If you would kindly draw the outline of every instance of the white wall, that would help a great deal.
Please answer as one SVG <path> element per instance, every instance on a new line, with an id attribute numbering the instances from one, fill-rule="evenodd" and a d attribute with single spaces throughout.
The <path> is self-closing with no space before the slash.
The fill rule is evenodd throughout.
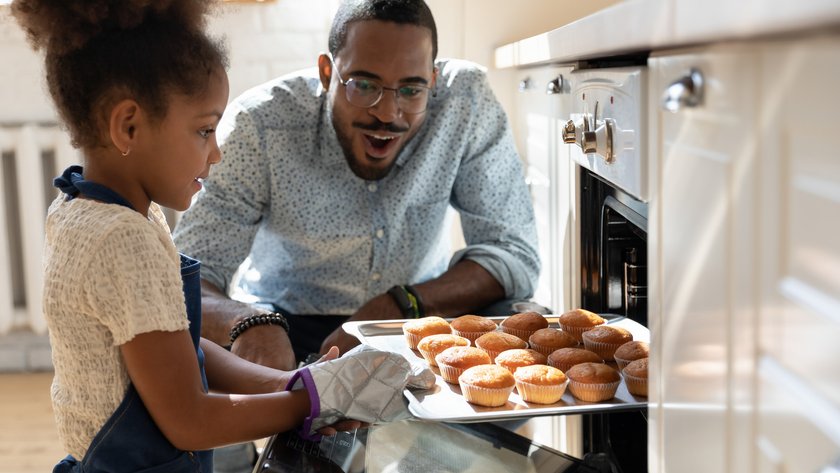
<path id="1" fill-rule="evenodd" d="M 226 5 L 210 21 L 211 31 L 226 38 L 230 53 L 231 65 L 229 72 L 232 98 L 249 88 L 276 76 L 315 65 L 318 53 L 327 49 L 327 37 L 332 18 L 340 0 L 278 0 L 262 4 L 241 3 Z M 515 89 L 514 70 L 492 70 L 493 51 L 498 46 L 555 28 L 610 4 L 617 0 L 591 0 L 577 3 L 565 0 L 427 0 L 438 22 L 440 56 L 465 58 L 489 67 L 490 82 L 503 105 L 512 114 Z M 44 85 L 41 55 L 31 50 L 22 31 L 10 16 L 8 6 L 0 4 L 0 132 L 5 125 L 14 131 L 21 124 L 57 122 L 57 117 Z M 26 317 L 5 314 L 5 320 L 14 320 L 11 335 L 0 333 L 0 372 L 49 368 L 48 346 L 43 336 L 33 336 Z M 38 211 L 23 212 L 29 219 L 44 219 Z M 456 247 L 462 244 L 457 224 L 453 230 Z M 8 267 L 0 267 L 0 271 L 9 272 Z M 4 221 L 2 230 L 15 231 L 7 228 Z"/>

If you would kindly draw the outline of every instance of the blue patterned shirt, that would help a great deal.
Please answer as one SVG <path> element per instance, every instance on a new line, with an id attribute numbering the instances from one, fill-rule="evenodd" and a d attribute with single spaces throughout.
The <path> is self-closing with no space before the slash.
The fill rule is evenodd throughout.
<path id="1" fill-rule="evenodd" d="M 295 314 L 352 314 L 367 301 L 396 284 L 416 284 L 432 279 L 460 260 L 469 259 L 484 267 L 502 284 L 508 298 L 529 298 L 533 293 L 540 268 L 533 209 L 506 116 L 489 87 L 483 69 L 466 61 L 438 61 L 440 73 L 421 130 L 404 147 L 389 175 L 378 181 L 365 181 L 352 173 L 340 148 L 316 69 L 282 77 L 247 91 L 228 106 L 218 130 L 224 160 L 214 167 L 191 208 L 182 217 L 173 236 L 180 251 L 202 260 L 202 277 L 229 293 L 235 271 L 246 260 L 238 285 L 257 302 L 273 303 Z M 460 213 L 466 247 L 451 256 L 447 211 L 450 206 Z"/>

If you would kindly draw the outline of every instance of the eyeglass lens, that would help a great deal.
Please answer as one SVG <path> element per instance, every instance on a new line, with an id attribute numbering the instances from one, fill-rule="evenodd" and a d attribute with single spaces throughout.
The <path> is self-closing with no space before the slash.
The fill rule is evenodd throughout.
<path id="1" fill-rule="evenodd" d="M 366 108 L 376 105 L 381 99 L 384 94 L 385 90 L 393 91 L 396 95 L 397 104 L 404 113 L 420 113 L 426 110 L 429 94 L 429 88 L 421 85 L 404 85 L 397 88 L 387 88 L 371 80 L 350 78 L 346 82 L 346 96 L 348 101 L 355 106 Z"/>

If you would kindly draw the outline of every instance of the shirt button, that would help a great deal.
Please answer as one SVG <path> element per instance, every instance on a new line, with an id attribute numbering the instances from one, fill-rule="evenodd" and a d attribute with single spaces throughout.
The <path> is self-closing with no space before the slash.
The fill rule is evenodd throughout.
<path id="1" fill-rule="evenodd" d="M 380 239 L 384 237 L 384 230 L 382 229 L 378 229 L 376 232 L 376 237 Z"/>
<path id="2" fill-rule="evenodd" d="M 376 192 L 378 188 L 379 187 L 375 184 L 372 183 L 368 185 L 368 190 L 371 192 Z"/>
<path id="3" fill-rule="evenodd" d="M 377 281 L 381 279 L 381 274 L 379 273 L 374 273 L 371 275 L 371 279 L 374 281 Z"/>

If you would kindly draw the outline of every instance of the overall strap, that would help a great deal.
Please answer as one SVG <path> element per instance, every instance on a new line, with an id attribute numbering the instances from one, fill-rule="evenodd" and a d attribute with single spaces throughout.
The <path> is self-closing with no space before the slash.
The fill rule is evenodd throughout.
<path id="1" fill-rule="evenodd" d="M 84 180 L 82 166 L 74 165 L 67 168 L 62 174 L 53 180 L 53 185 L 65 194 L 67 200 L 71 200 L 81 195 L 91 199 L 106 203 L 121 205 L 134 210 L 133 206 L 126 199 L 116 192 L 105 186 L 94 182 Z"/>

